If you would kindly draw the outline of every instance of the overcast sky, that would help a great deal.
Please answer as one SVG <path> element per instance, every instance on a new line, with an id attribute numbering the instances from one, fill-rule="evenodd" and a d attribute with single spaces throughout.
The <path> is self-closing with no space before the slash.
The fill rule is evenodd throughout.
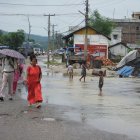
<path id="1" fill-rule="evenodd" d="M 29 17 L 31 25 L 31 34 L 35 34 L 45 36 L 47 36 L 48 18 L 47 16 L 43 16 L 44 14 L 48 15 L 49 14 L 54 14 L 57 16 L 52 16 L 51 19 L 51 24 L 58 25 L 56 26 L 55 27 L 55 31 L 62 33 L 68 30 L 69 26 L 84 25 L 84 22 L 81 22 L 84 20 L 84 16 L 78 12 L 80 11 L 84 13 L 85 11 L 85 0 L 0 0 L 0 29 L 11 32 L 12 31 L 17 31 L 18 29 L 22 29 L 26 32 L 28 33 L 28 19 L 26 15 L 33 15 Z M 135 12 L 140 12 L 140 0 L 89 0 L 89 6 L 90 10 L 89 15 L 93 10 L 97 9 L 101 15 L 106 17 L 113 18 L 123 18 L 125 17 L 130 18 L 132 13 Z M 6 15 L 9 14 L 24 14 L 23 16 L 21 15 Z"/>

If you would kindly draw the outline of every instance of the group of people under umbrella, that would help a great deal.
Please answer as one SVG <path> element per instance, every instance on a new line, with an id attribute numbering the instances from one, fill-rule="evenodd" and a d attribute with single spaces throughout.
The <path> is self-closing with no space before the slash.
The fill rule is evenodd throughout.
<path id="1" fill-rule="evenodd" d="M 1 61 L 2 73 L 2 85 L 0 91 L 0 102 L 4 102 L 5 100 L 6 85 L 8 84 L 8 94 L 9 100 L 13 100 L 14 95 L 16 92 L 17 84 L 19 77 L 21 77 L 23 70 L 23 64 L 25 60 L 24 56 L 18 52 L 14 50 L 8 49 L 2 49 L 4 50 L 0 50 Z M 23 82 L 27 88 L 28 90 L 28 97 L 27 95 L 28 104 L 29 106 L 34 105 L 38 108 L 42 107 L 41 106 L 41 102 L 43 101 L 42 96 L 41 88 L 41 84 L 40 82 L 42 77 L 42 73 L 41 69 L 39 65 L 37 65 L 37 59 L 35 55 L 31 55 L 30 58 L 30 64 L 31 65 L 27 66 L 26 73 L 23 77 Z"/>

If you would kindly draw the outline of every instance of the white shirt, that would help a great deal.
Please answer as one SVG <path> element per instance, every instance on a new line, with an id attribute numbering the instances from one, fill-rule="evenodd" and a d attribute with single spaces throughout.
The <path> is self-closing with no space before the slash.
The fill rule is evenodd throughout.
<path id="1" fill-rule="evenodd" d="M 72 72 L 73 71 L 73 67 L 74 66 L 70 65 L 68 67 L 68 72 Z"/>
<path id="2" fill-rule="evenodd" d="M 8 58 L 3 58 L 2 63 L 2 68 L 3 72 L 13 72 L 16 66 L 15 59 L 13 62 L 12 58 L 6 59 Z M 10 63 L 15 67 L 13 67 L 8 63 Z"/>

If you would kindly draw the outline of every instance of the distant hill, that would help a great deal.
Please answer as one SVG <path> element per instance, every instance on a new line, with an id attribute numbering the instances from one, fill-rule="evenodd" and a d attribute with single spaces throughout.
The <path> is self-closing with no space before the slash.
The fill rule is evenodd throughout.
<path id="1" fill-rule="evenodd" d="M 30 35 L 30 39 L 36 40 L 35 41 L 35 42 L 40 44 L 42 48 L 47 48 L 47 45 L 48 37 L 41 36 L 32 34 Z M 26 34 L 25 35 L 27 40 L 28 35 Z"/>
<path id="2" fill-rule="evenodd" d="M 30 39 L 36 40 L 34 41 L 42 46 L 41 47 L 45 49 L 46 47 L 47 49 L 47 45 L 48 37 L 46 36 L 47 37 L 38 35 L 31 34 L 30 37 Z M 2 33 L 6 34 L 9 32 L 1 30 L 0 30 Z M 28 34 L 25 33 L 25 37 L 27 41 Z"/>

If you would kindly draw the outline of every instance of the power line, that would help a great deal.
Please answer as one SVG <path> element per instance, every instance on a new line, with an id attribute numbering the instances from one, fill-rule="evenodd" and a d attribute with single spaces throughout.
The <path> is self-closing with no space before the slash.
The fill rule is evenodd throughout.
<path id="1" fill-rule="evenodd" d="M 74 15 L 80 15 L 80 13 L 67 13 L 65 14 L 56 14 L 56 16 L 61 16 Z"/>
<path id="2" fill-rule="evenodd" d="M 46 4 L 42 5 L 40 5 L 30 4 L 32 5 L 28 4 L 23 4 L 9 3 L 0 3 L 0 5 L 5 5 L 18 6 L 42 6 L 40 7 L 52 6 L 50 7 L 55 6 L 55 7 L 58 6 L 72 6 L 83 5 L 84 3 L 70 4 L 61 4 L 57 5 L 59 4 L 55 5 L 44 5 Z"/>
<path id="3" fill-rule="evenodd" d="M 85 23 L 85 19 L 83 20 L 78 24 L 74 27 L 76 27 L 83 23 L 84 21 Z M 69 32 L 69 30 L 67 31 L 61 32 L 61 34 Z"/>
<path id="4" fill-rule="evenodd" d="M 14 14 L 4 13 L 0 13 L 1 16 L 45 16 L 47 14 Z M 64 14 L 55 14 L 55 16 L 61 16 L 74 15 L 79 15 L 79 13 L 66 13 Z"/>

